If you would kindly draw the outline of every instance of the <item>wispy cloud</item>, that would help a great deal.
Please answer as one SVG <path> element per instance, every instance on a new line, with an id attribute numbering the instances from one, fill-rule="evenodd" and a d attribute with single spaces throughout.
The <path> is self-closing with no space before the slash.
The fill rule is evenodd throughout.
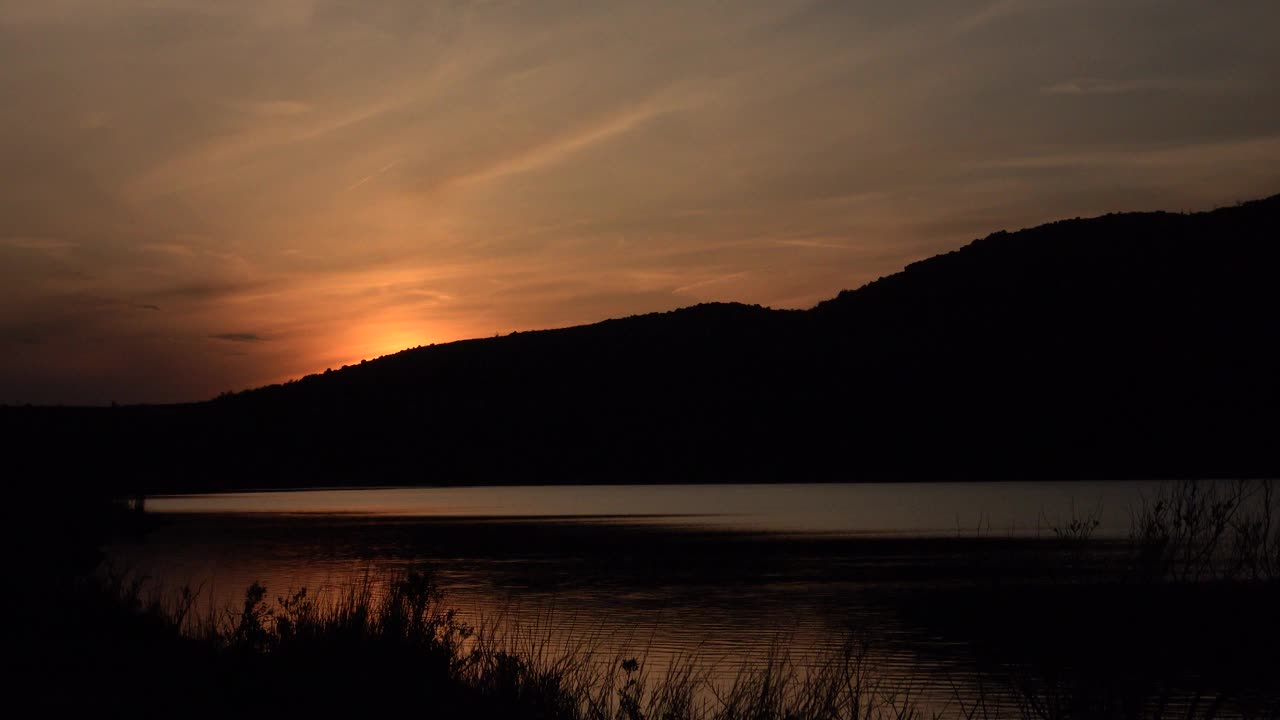
<path id="1" fill-rule="evenodd" d="M 637 107 L 624 109 L 569 134 L 558 136 L 529 148 L 487 167 L 454 179 L 452 183 L 461 185 L 485 182 L 538 169 L 564 161 L 577 153 L 630 131 L 661 114 L 675 110 L 678 105 L 652 101 Z"/>
<path id="2" fill-rule="evenodd" d="M 1257 0 L 1230 4 L 1040 0 L 920 0 L 908 3 L 797 0 L 430 3 L 408 0 L 335 5 L 321 0 L 59 0 L 0 2 L 0 152 L 10 176 L 0 201 L 0 327 L 20 327 L 22 357 L 0 354 L 0 402 L 18 400 L 32 386 L 74 402 L 71 379 L 93 376 L 117 399 L 191 399 L 429 342 L 591 321 L 716 299 L 800 307 L 1002 227 L 1131 208 L 1201 208 L 1280 191 L 1280 96 L 1274 88 L 1280 3 Z"/>
<path id="3" fill-rule="evenodd" d="M 1066 81 L 1043 88 L 1041 92 L 1047 95 L 1109 95 L 1125 93 L 1140 89 L 1142 85 L 1135 83 L 1129 83 L 1111 82 L 1093 79 L 1084 79 Z"/>
<path id="4" fill-rule="evenodd" d="M 984 5 L 961 19 L 956 27 L 962 32 L 972 32 L 1016 16 L 1049 7 L 1055 4 L 1055 0 L 995 0 Z"/>
<path id="5" fill-rule="evenodd" d="M 1216 79 L 1207 81 L 1202 78 L 1152 78 L 1137 80 L 1109 80 L 1097 78 L 1080 78 L 1057 83 L 1042 88 L 1041 92 L 1046 95 L 1086 96 L 1093 95 L 1106 96 L 1143 92 L 1219 92 L 1239 89 L 1239 83 L 1233 80 Z"/>
<path id="6" fill-rule="evenodd" d="M 195 251 L 190 246 L 177 243 L 149 243 L 141 246 L 142 250 L 163 255 L 182 257 L 191 257 L 195 255 Z"/>
<path id="7" fill-rule="evenodd" d="M 127 196 L 139 202 L 203 187 L 238 174 L 247 174 L 255 160 L 284 149 L 302 147 L 370 121 L 408 103 L 410 98 L 392 97 L 310 121 L 307 115 L 290 114 L 277 116 L 282 122 L 246 126 L 229 136 L 210 139 L 174 157 L 168 158 L 129 181 L 125 187 Z"/>
<path id="8" fill-rule="evenodd" d="M 704 289 L 710 286 L 727 283 L 745 278 L 748 274 L 745 270 L 739 272 L 727 273 L 704 279 L 674 288 L 671 292 L 674 294 L 685 294 L 695 290 Z"/>
<path id="9" fill-rule="evenodd" d="M 262 101 L 246 101 L 235 104 L 248 114 L 269 118 L 293 116 L 311 112 L 314 107 L 309 103 L 293 100 L 266 100 Z"/>
<path id="10" fill-rule="evenodd" d="M 1172 168 L 1200 166 L 1226 167 L 1245 163 L 1249 157 L 1280 157 L 1280 134 L 1228 141 L 1190 143 L 1166 146 L 1079 151 L 1074 153 L 1057 153 L 1035 154 L 1004 159 L 983 164 L 988 169 L 1025 170 L 1059 168 L 1093 168 L 1102 167 L 1140 169 L 1165 172 Z"/>
<path id="11" fill-rule="evenodd" d="M 374 173 L 364 176 L 359 180 L 345 188 L 346 191 L 353 190 L 363 185 L 373 179 L 388 172 L 401 162 L 398 159 L 386 164 L 380 168 Z"/>
<path id="12" fill-rule="evenodd" d="M 14 236 L 0 238 L 0 246 L 8 247 L 16 249 L 50 253 L 60 253 L 80 247 L 78 243 L 52 238 Z"/>
<path id="13" fill-rule="evenodd" d="M 792 247 L 797 247 L 819 249 L 823 249 L 846 250 L 850 249 L 848 245 L 844 243 L 827 240 L 809 239 L 794 239 L 785 239 L 777 241 L 780 245 Z"/>

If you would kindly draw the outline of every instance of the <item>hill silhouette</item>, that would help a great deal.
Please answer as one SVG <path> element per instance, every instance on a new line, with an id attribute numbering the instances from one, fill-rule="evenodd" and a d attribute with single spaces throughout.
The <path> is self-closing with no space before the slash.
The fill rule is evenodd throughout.
<path id="1" fill-rule="evenodd" d="M 1062 221 L 1016 232 L 1000 232 L 833 298 L 805 312 L 733 304 L 711 304 L 575 327 L 423 347 L 294 381 L 186 405 L 104 408 L 3 408 L 4 436 L 13 442 L 10 466 L 30 473 L 158 491 L 247 487 L 461 483 L 659 482 L 1098 478 L 1280 475 L 1280 321 L 1280 246 L 1280 196 L 1204 213 L 1132 213 Z"/>

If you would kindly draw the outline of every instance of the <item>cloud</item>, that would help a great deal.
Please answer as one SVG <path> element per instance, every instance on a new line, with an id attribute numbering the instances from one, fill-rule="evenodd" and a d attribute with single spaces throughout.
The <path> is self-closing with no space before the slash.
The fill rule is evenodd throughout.
<path id="1" fill-rule="evenodd" d="M 1082 96 L 1095 95 L 1099 96 L 1118 95 L 1140 92 L 1206 92 L 1239 91 L 1241 83 L 1233 79 L 1153 78 L 1138 80 L 1106 80 L 1098 78 L 1081 78 L 1061 82 L 1041 88 L 1041 93 L 1047 95 Z"/>
<path id="2" fill-rule="evenodd" d="M 778 244 L 786 246 L 819 249 L 850 250 L 849 245 L 841 242 L 835 242 L 816 239 L 810 239 L 790 238 L 788 239 L 777 240 Z"/>
<path id="3" fill-rule="evenodd" d="M 250 170 L 264 158 L 273 157 L 285 151 L 301 152 L 314 145 L 370 122 L 409 103 L 412 97 L 389 97 L 356 106 L 345 111 L 311 119 L 311 113 L 276 114 L 272 116 L 279 122 L 251 123 L 238 128 L 232 134 L 213 136 L 162 160 L 124 184 L 124 195 L 133 202 L 142 203 L 161 197 L 196 191 L 237 178 L 252 178 Z"/>
<path id="4" fill-rule="evenodd" d="M 673 289 L 671 294 L 683 294 L 691 291 L 705 288 L 709 286 L 732 282 L 747 277 L 748 273 L 745 270 L 740 272 L 726 273 L 717 276 L 696 281 Z"/>
<path id="5" fill-rule="evenodd" d="M 249 114 L 270 118 L 292 116 L 310 112 L 314 109 L 311 104 L 294 100 L 268 100 L 264 101 L 246 101 L 236 105 Z"/>
<path id="6" fill-rule="evenodd" d="M 562 135 L 530 147 L 490 166 L 454 179 L 453 184 L 466 184 L 479 183 L 527 172 L 564 161 L 575 154 L 612 138 L 626 133 L 659 115 L 676 109 L 677 105 L 651 101 L 636 107 L 617 111 L 592 124 L 579 128 L 573 133 Z"/>
<path id="7" fill-rule="evenodd" d="M 1025 13 L 1046 8 L 1054 4 L 1053 0 L 996 0 L 986 4 L 960 20 L 956 27 L 962 32 L 972 32 Z"/>
<path id="8" fill-rule="evenodd" d="M 386 173 L 399 164 L 400 160 L 394 160 L 384 165 L 374 173 L 365 176 L 359 180 L 345 188 L 346 191 L 351 191 L 363 185 L 376 177 Z"/>
<path id="9" fill-rule="evenodd" d="M 193 249 L 186 245 L 175 243 L 148 243 L 140 247 L 141 250 L 165 255 L 181 257 L 192 257 L 195 253 Z"/>
<path id="10" fill-rule="evenodd" d="M 0 327 L 20 327 L 22 358 L 0 356 L 0 387 L 21 388 L 35 367 L 52 396 L 99 385 L 115 399 L 183 399 L 335 366 L 412 344 L 598 320 L 711 299 L 800 307 L 1002 227 L 1136 208 L 1200 209 L 1280 190 L 1280 94 L 1274 81 L 1280 5 L 1270 0 L 1240 0 L 1230 10 L 1194 0 L 1124 2 L 1041 0 L 918 0 L 739 0 L 453 3 L 280 0 L 55 0 L 0 3 L 0 155 L 10 178 L 0 203 Z M 86 298 L 125 298 L 96 306 Z"/>
<path id="11" fill-rule="evenodd" d="M 1162 175 L 1177 170 L 1184 172 L 1191 167 L 1229 167 L 1246 164 L 1250 157 L 1267 157 L 1280 158 L 1280 134 L 1212 142 L 1199 142 L 1167 146 L 1107 149 L 1069 153 L 1049 153 L 1012 157 L 984 164 L 987 170 L 1017 171 L 1074 168 L 1096 169 L 1100 168 L 1146 170 Z"/>
<path id="12" fill-rule="evenodd" d="M 211 279 L 200 278 L 190 282 L 162 287 L 147 294 L 151 297 L 164 300 L 200 303 L 215 302 L 242 297 L 247 294 L 264 290 L 269 286 L 266 281 L 222 281 Z"/>
<path id="13" fill-rule="evenodd" d="M 1061 82 L 1041 89 L 1041 93 L 1048 95 L 1107 95 L 1124 93 L 1138 90 L 1141 86 L 1135 83 L 1123 83 L 1109 82 L 1093 79 L 1085 79 Z"/>
<path id="14" fill-rule="evenodd" d="M 50 253 L 60 253 L 80 247 L 78 243 L 53 238 L 27 237 L 6 237 L 0 238 L 0 245 L 16 249 Z"/>
<path id="15" fill-rule="evenodd" d="M 253 343 L 266 342 L 267 339 L 254 333 L 240 332 L 213 334 L 209 336 L 212 339 L 222 340 L 231 342 L 242 343 Z"/>

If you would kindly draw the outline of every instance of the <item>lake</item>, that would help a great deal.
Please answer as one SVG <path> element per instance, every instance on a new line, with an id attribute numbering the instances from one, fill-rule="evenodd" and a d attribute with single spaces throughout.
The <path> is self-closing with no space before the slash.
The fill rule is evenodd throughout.
<path id="1" fill-rule="evenodd" d="M 301 587 L 332 597 L 358 583 L 410 568 L 429 566 L 467 622 L 507 626 L 557 647 L 593 646 L 604 657 L 639 655 L 658 673 L 675 658 L 694 655 L 712 672 L 727 676 L 775 648 L 788 649 L 802 666 L 853 633 L 868 640 L 879 673 L 896 683 L 911 687 L 933 707 L 943 707 L 973 685 L 981 660 L 968 650 L 968 638 L 931 619 L 928 604 L 948 592 L 989 582 L 1036 584 L 1047 568 L 1066 565 L 1045 562 L 1055 530 L 1075 519 L 1094 518 L 1101 553 L 1130 530 L 1130 511 L 1162 491 L 1159 482 L 516 486 L 355 489 L 150 497 L 144 505 L 159 524 L 144 540 L 110 547 L 111 562 L 172 588 L 185 584 L 200 588 L 204 607 L 232 608 L 252 581 L 262 582 L 272 598 Z M 1075 563 L 1071 572 L 1088 574 L 1088 564 Z"/>
<path id="2" fill-rule="evenodd" d="M 148 511 L 161 514 L 255 513 L 276 515 L 353 514 L 390 517 L 527 519 L 531 518 L 676 525 L 702 529 L 731 529 L 780 533 L 839 533 L 927 537 L 984 532 L 1018 536 L 1035 535 L 1077 517 L 1096 513 L 1102 521 L 1099 534 L 1121 535 L 1129 529 L 1129 509 L 1159 491 L 1159 482 L 1087 482 L 1069 483 L 1004 482 L 992 483 L 781 484 L 526 486 L 347 489 L 153 497 L 147 500 Z"/>

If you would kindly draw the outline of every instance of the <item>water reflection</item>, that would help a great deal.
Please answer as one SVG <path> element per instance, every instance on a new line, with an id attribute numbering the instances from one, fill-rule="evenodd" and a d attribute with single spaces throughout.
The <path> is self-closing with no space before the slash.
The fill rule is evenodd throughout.
<path id="1" fill-rule="evenodd" d="M 1099 519 L 1098 536 L 1120 538 L 1128 531 L 1130 508 L 1158 490 L 1157 483 L 994 483 L 988 484 L 620 486 L 341 490 L 148 498 L 146 506 L 162 523 L 145 541 L 111 547 L 113 561 L 169 584 L 201 587 L 205 609 L 232 607 L 252 581 L 263 582 L 272 598 L 301 587 L 335 598 L 357 583 L 423 565 L 433 568 L 463 619 L 474 624 L 502 623 L 538 637 L 552 648 L 592 646 L 603 659 L 622 653 L 643 655 L 657 674 L 677 658 L 697 654 L 713 674 L 727 675 L 779 645 L 791 648 L 802 666 L 857 632 L 872 641 L 873 664 L 887 680 L 909 686 L 933 708 L 953 702 L 958 687 L 972 693 L 980 664 L 961 628 L 977 616 L 939 612 L 955 590 L 1073 582 L 1098 570 L 1078 557 L 1065 564 L 1045 556 L 1062 550 L 1035 536 L 1053 536 L 1048 527 L 1085 515 Z M 1104 563 L 1121 545 L 1103 540 L 1090 552 L 1090 562 Z M 1027 622 L 1009 611 L 1007 625 Z"/>
<path id="2" fill-rule="evenodd" d="M 143 543 L 116 546 L 111 553 L 117 563 L 144 571 L 174 587 L 186 584 L 202 588 L 202 611 L 233 607 L 251 582 L 262 582 L 274 599 L 300 587 L 336 599 L 352 586 L 424 565 L 433 568 L 463 620 L 475 625 L 494 624 L 537 636 L 552 650 L 590 645 L 602 659 L 624 654 L 644 656 L 649 671 L 661 674 L 676 659 L 695 654 L 714 679 L 729 679 L 744 663 L 759 662 L 771 648 L 793 648 L 800 667 L 838 646 L 852 630 L 876 636 L 874 664 L 889 676 L 908 679 L 952 660 L 920 657 L 909 639 L 921 633 L 898 620 L 889 599 L 897 587 L 967 574 L 967 564 L 958 556 L 948 561 L 937 550 L 938 541 L 786 535 L 665 525 L 516 519 L 398 518 L 337 515 L 272 515 L 260 514 L 186 514 L 172 516 Z M 949 695 L 949 686 L 933 690 Z"/>
<path id="3" fill-rule="evenodd" d="M 1129 508 L 1159 488 L 1159 482 L 1090 482 L 1068 483 L 1005 482 L 1001 483 L 777 484 L 538 486 L 401 488 L 321 490 L 154 497 L 147 500 L 148 511 L 165 514 L 184 513 L 350 514 L 412 517 L 572 518 L 620 523 L 661 523 L 780 532 L 874 533 L 913 536 L 991 533 L 1019 536 L 1035 535 L 1084 513 L 1099 515 L 1101 534 L 1122 535 L 1129 527 Z"/>

